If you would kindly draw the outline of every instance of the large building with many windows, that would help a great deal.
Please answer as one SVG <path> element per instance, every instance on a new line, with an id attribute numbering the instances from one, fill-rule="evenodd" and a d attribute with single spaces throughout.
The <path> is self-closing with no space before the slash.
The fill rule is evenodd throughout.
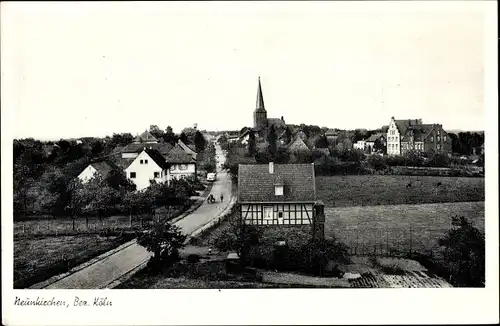
<path id="1" fill-rule="evenodd" d="M 415 150 L 421 152 L 446 154 L 451 152 L 451 139 L 443 129 L 441 124 L 423 124 L 421 119 L 396 120 L 393 116 L 392 118 L 387 131 L 387 153 L 390 155 L 403 155 L 409 151 Z"/>

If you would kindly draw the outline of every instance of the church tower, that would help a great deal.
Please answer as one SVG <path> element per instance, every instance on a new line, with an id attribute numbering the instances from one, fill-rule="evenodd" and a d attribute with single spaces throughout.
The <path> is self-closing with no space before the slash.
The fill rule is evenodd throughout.
<path id="1" fill-rule="evenodd" d="M 261 86 L 260 80 L 260 76 L 259 78 L 258 83 L 258 89 L 256 103 L 256 107 L 254 111 L 254 128 L 259 129 L 265 128 L 267 125 L 267 112 L 265 109 L 264 103 Z"/>

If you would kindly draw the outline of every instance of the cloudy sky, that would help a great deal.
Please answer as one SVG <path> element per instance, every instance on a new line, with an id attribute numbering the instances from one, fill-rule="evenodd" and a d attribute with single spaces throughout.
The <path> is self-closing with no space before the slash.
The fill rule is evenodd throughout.
<path id="1" fill-rule="evenodd" d="M 2 67 L 4 80 L 10 86 L 1 110 L 10 110 L 14 138 L 29 137 L 54 140 L 63 137 L 101 136 L 118 132 L 141 132 L 154 123 L 163 129 L 170 125 L 177 131 L 196 122 L 201 129 L 214 130 L 237 129 L 251 125 L 259 75 L 261 79 L 268 117 L 284 117 L 287 123 L 302 123 L 349 129 L 382 127 L 393 116 L 400 119 L 421 118 L 428 123 L 442 123 L 445 129 L 484 130 L 484 45 L 482 6 L 437 6 L 379 2 L 374 6 L 357 3 L 343 4 L 334 2 L 218 3 L 31 3 L 2 6 Z"/>

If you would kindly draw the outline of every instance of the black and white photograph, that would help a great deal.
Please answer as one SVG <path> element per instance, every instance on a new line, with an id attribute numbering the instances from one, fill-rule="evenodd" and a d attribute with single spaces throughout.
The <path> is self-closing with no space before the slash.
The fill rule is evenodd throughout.
<path id="1" fill-rule="evenodd" d="M 9 287 L 5 325 L 89 323 L 147 324 L 272 323 L 326 323 L 349 301 L 350 316 L 343 323 L 368 322 L 357 302 L 370 306 L 365 314 L 375 314 L 385 308 L 378 293 L 395 301 L 419 298 L 414 306 L 404 305 L 414 322 L 395 306 L 383 322 L 416 323 L 431 320 L 432 313 L 463 313 L 466 306 L 498 307 L 498 123 L 497 69 L 496 3 L 487 1 L 435 2 L 402 1 L 304 2 L 65 2 L 2 2 L 2 287 Z M 326 316 L 293 317 L 312 305 Z M 282 319 L 268 315 L 284 308 L 291 310 Z M 140 316 L 140 312 L 162 315 L 162 308 L 170 317 Z M 458 301 L 452 304 L 439 299 L 442 294 Z M 491 311 L 481 317 L 498 323 Z M 330 305 L 314 293 L 334 298 Z"/>

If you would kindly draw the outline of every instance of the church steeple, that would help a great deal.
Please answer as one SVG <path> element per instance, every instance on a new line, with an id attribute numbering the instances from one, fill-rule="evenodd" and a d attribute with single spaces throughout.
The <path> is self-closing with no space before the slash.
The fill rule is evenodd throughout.
<path id="1" fill-rule="evenodd" d="M 267 125 L 267 113 L 265 109 L 260 80 L 259 76 L 258 83 L 258 89 L 256 103 L 256 107 L 254 111 L 254 128 L 258 129 L 265 128 Z"/>
<path id="2" fill-rule="evenodd" d="M 256 111 L 262 112 L 266 112 L 264 104 L 260 79 L 260 76 L 258 79 L 258 89 L 256 103 Z"/>

